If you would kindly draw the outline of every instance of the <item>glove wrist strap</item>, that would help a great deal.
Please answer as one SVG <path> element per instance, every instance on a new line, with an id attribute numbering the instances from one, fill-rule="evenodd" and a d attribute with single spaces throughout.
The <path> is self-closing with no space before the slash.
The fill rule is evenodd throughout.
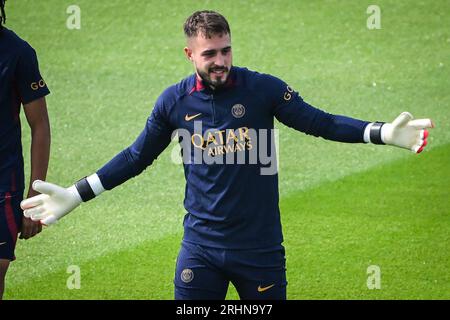
<path id="1" fill-rule="evenodd" d="M 374 122 L 371 127 L 370 130 L 370 142 L 374 144 L 384 145 L 385 144 L 382 139 L 381 136 L 381 132 L 382 126 L 386 123 L 382 122 Z"/>
<path id="2" fill-rule="evenodd" d="M 93 190 L 88 182 L 86 176 L 75 183 L 75 186 L 83 202 L 86 202 L 94 198 L 95 198 L 95 194 Z"/>

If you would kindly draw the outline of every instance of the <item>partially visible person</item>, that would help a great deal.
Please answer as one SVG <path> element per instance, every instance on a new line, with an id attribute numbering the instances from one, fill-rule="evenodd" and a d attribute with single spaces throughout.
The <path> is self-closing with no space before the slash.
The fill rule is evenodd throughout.
<path id="1" fill-rule="evenodd" d="M 33 48 L 12 31 L 3 26 L 6 22 L 5 5 L 6 0 L 0 0 L 0 146 L 0 299 L 2 299 L 5 286 L 5 277 L 11 261 L 15 260 L 14 254 L 17 238 L 20 233 L 20 239 L 28 239 L 41 232 L 42 228 L 41 224 L 23 216 L 20 203 L 23 199 L 25 185 L 24 180 L 24 165 L 21 140 L 21 127 L 19 113 L 22 104 L 29 125 L 31 129 L 31 170 L 30 181 L 46 178 L 49 160 L 50 144 L 50 128 L 45 97 L 49 92 L 48 88 L 39 71 L 37 56 Z M 30 187 L 28 191 L 27 198 L 39 194 Z"/>

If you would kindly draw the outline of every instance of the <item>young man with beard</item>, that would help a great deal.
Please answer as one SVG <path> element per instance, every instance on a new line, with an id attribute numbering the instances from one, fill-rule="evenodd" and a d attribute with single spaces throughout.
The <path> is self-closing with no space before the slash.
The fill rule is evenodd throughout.
<path id="1" fill-rule="evenodd" d="M 389 144 L 420 152 L 426 144 L 427 128 L 432 126 L 430 119 L 412 120 L 410 113 L 403 113 L 392 123 L 369 122 L 327 113 L 309 105 L 289 85 L 275 77 L 232 65 L 231 31 L 225 18 L 215 11 L 198 11 L 189 17 L 184 26 L 187 44 L 184 50 L 186 56 L 194 65 L 195 73 L 165 90 L 158 99 L 144 129 L 136 141 L 95 173 L 66 189 L 47 182 L 35 181 L 32 188 L 44 194 L 22 202 L 26 215 L 47 224 L 55 222 L 79 205 L 139 174 L 157 158 L 170 142 L 172 133 L 177 129 L 182 143 L 186 188 L 184 204 L 187 212 L 184 219 L 184 235 L 177 261 L 174 281 L 176 299 L 224 299 L 231 281 L 242 299 L 286 299 L 285 255 L 278 202 L 278 174 L 263 174 L 266 164 L 259 157 L 255 163 L 236 163 L 235 158 L 243 154 L 249 155 L 257 147 L 268 146 L 269 154 L 275 154 L 272 145 L 273 135 L 263 135 L 259 133 L 273 129 L 275 118 L 286 125 L 307 134 L 339 142 Z"/>

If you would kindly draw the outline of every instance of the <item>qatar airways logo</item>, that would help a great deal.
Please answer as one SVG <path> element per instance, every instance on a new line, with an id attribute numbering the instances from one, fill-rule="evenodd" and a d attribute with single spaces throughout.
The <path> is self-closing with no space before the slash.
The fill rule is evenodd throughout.
<path id="1" fill-rule="evenodd" d="M 194 132 L 184 129 L 175 130 L 172 135 L 172 140 L 179 141 L 179 145 L 176 145 L 172 151 L 171 158 L 174 163 L 215 165 L 219 164 L 228 165 L 233 165 L 238 164 L 259 166 L 261 175 L 275 175 L 278 171 L 278 154 L 276 151 L 278 144 L 278 129 L 260 129 L 258 130 L 246 127 L 242 127 L 235 129 L 210 129 L 203 131 L 202 121 L 194 121 Z"/>
<path id="2" fill-rule="evenodd" d="M 208 155 L 212 157 L 230 153 L 234 153 L 240 151 L 249 150 L 253 149 L 252 140 L 249 134 L 249 129 L 246 127 L 242 127 L 235 130 L 231 129 L 221 130 L 211 130 L 206 132 L 206 138 L 203 134 L 195 133 L 191 135 L 191 142 L 194 147 L 207 151 Z"/>

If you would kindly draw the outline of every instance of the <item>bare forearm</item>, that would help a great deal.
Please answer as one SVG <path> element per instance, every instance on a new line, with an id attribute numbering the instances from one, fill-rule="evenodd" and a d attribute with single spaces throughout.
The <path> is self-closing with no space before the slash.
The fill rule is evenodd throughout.
<path id="1" fill-rule="evenodd" d="M 31 155 L 31 166 L 30 183 L 30 187 L 28 191 L 28 197 L 33 196 L 37 194 L 31 187 L 33 181 L 38 180 L 45 180 L 48 168 L 49 159 L 50 151 L 50 129 L 48 124 L 42 124 L 32 130 Z"/>

